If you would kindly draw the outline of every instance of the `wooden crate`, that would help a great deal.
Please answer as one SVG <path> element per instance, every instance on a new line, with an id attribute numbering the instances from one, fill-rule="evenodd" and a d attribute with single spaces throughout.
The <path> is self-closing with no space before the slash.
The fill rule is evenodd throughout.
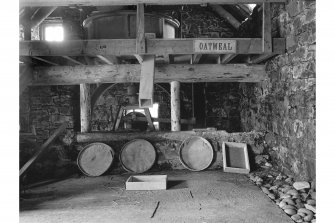
<path id="1" fill-rule="evenodd" d="M 140 175 L 136 176 L 131 176 L 127 179 L 126 184 L 126 190 L 166 190 L 167 188 L 167 175 Z"/>
<path id="2" fill-rule="evenodd" d="M 250 171 L 249 157 L 248 156 L 247 145 L 244 143 L 225 142 L 224 141 L 222 145 L 223 157 L 223 170 L 224 172 L 237 173 L 248 174 Z"/>

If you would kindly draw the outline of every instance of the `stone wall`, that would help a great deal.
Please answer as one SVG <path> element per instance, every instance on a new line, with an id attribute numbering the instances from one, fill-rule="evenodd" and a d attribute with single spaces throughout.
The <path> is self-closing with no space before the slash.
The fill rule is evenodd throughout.
<path id="1" fill-rule="evenodd" d="M 286 43 L 287 53 L 277 56 L 266 63 L 266 69 L 269 76 L 269 80 L 258 84 L 241 84 L 240 89 L 242 96 L 240 108 L 241 112 L 241 121 L 243 130 L 246 131 L 254 130 L 267 132 L 266 139 L 268 150 L 273 160 L 281 170 L 289 174 L 293 174 L 296 178 L 303 179 L 310 179 L 315 178 L 315 128 L 316 124 L 315 111 L 316 90 L 315 53 L 316 38 L 315 31 L 315 1 L 302 1 L 292 0 L 286 5 L 278 4 L 273 7 L 273 33 L 281 37 L 286 37 Z"/>
<path id="2" fill-rule="evenodd" d="M 236 132 L 241 131 L 240 114 L 239 105 L 241 96 L 239 90 L 239 83 L 207 83 L 205 88 L 206 96 L 206 127 L 215 127 L 219 130 L 225 130 L 228 132 Z"/>

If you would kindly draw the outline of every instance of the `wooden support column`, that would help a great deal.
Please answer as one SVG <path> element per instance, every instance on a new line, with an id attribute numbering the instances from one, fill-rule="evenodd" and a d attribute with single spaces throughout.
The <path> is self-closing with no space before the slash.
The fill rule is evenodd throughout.
<path id="1" fill-rule="evenodd" d="M 176 81 L 172 81 L 170 84 L 171 88 L 171 131 L 179 131 L 181 130 L 180 117 L 180 82 Z"/>
<path id="2" fill-rule="evenodd" d="M 270 3 L 263 3 L 263 24 L 262 40 L 263 44 L 262 45 L 262 49 L 264 53 L 272 53 L 272 43 L 271 24 L 271 12 Z"/>
<path id="3" fill-rule="evenodd" d="M 145 22 L 144 9 L 144 4 L 138 4 L 137 7 L 137 21 L 136 19 L 137 25 L 137 29 L 136 48 L 136 54 L 144 54 L 146 51 L 145 32 L 145 28 L 144 20 Z"/>
<path id="4" fill-rule="evenodd" d="M 91 111 L 91 104 L 90 89 L 90 85 L 88 84 L 80 84 L 80 112 L 81 128 L 81 132 L 85 133 L 86 132 L 90 132 Z"/>
<path id="5" fill-rule="evenodd" d="M 140 84 L 139 95 L 139 107 L 141 108 L 145 108 L 152 107 L 153 103 L 154 82 L 155 66 L 155 55 L 145 55 L 142 57 L 143 59 L 141 66 Z"/>

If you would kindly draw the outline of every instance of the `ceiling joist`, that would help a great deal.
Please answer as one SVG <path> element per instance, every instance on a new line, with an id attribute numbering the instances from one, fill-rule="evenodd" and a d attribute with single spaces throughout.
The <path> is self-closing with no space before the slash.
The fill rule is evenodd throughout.
<path id="1" fill-rule="evenodd" d="M 20 7 L 26 6 L 26 7 L 49 6 L 71 6 L 75 5 L 82 6 L 103 6 L 126 5 L 135 5 L 143 3 L 143 4 L 156 5 L 172 5 L 195 4 L 246 4 L 251 3 L 260 4 L 265 2 L 270 3 L 274 2 L 277 3 L 285 3 L 287 0 L 20 0 Z"/>

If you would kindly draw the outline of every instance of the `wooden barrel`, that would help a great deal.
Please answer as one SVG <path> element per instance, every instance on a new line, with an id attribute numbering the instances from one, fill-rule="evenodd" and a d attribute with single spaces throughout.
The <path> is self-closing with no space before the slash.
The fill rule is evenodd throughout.
<path id="1" fill-rule="evenodd" d="M 200 171 L 206 169 L 211 163 L 212 162 L 214 153 L 211 144 L 205 139 L 201 137 L 195 136 L 184 140 L 179 149 L 179 154 L 180 160 L 184 167 L 190 170 L 195 171 Z"/>
<path id="2" fill-rule="evenodd" d="M 81 150 L 79 154 L 77 159 L 77 163 L 79 168 L 85 175 L 90 176 L 99 176 L 106 172 L 108 170 L 112 163 L 114 158 L 114 153 L 113 149 L 109 146 L 103 143 L 92 143 L 86 146 L 85 146 L 83 150 Z"/>
<path id="3" fill-rule="evenodd" d="M 156 152 L 154 148 L 151 143 L 143 139 L 135 139 L 125 144 L 121 151 L 120 156 L 120 161 L 124 169 L 129 172 L 138 173 L 142 173 L 150 169 L 153 165 L 156 159 Z"/>

